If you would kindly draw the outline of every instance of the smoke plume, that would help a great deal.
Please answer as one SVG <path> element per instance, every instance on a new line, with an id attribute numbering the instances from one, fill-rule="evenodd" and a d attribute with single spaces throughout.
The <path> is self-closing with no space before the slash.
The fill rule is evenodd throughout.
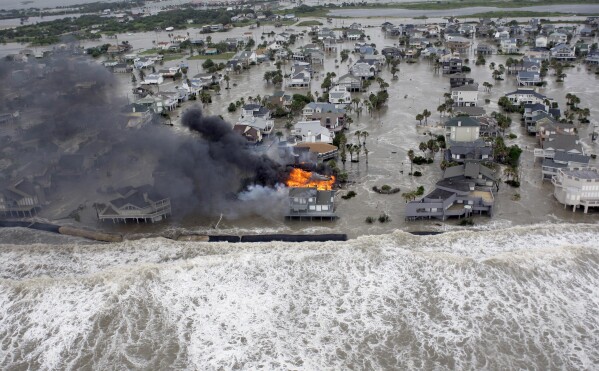
<path id="1" fill-rule="evenodd" d="M 37 178 L 46 169 L 51 177 L 51 186 L 46 190 L 48 215 L 55 218 L 82 204 L 89 205 L 110 199 L 112 190 L 127 186 L 153 185 L 156 191 L 171 198 L 174 217 L 182 217 L 189 214 L 204 216 L 223 215 L 230 218 L 259 214 L 271 217 L 281 217 L 285 198 L 277 188 L 287 177 L 286 167 L 268 155 L 258 154 L 247 146 L 244 138 L 233 131 L 231 125 L 218 117 L 205 116 L 199 108 L 191 108 L 183 115 L 182 124 L 190 130 L 180 133 L 156 122 L 138 127 L 129 125 L 131 112 L 123 109 L 128 103 L 124 96 L 128 88 L 121 87 L 117 79 L 103 67 L 86 58 L 65 54 L 56 54 L 39 62 L 0 62 L 0 76 L 3 83 L 0 89 L 0 114 L 11 114 L 12 119 L 0 124 L 0 190 L 22 177 Z"/>

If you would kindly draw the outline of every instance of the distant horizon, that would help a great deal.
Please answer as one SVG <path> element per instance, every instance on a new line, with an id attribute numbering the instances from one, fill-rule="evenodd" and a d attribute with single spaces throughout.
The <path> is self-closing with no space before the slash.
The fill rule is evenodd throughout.
<path id="1" fill-rule="evenodd" d="M 3 0 L 0 6 L 0 10 L 30 9 L 31 8 L 53 8 L 57 7 L 78 5 L 91 3 L 102 2 L 117 2 L 123 0 Z"/>

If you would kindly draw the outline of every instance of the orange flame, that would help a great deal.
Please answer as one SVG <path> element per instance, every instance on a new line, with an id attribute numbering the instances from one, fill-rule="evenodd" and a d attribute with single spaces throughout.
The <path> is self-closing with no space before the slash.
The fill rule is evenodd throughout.
<path id="1" fill-rule="evenodd" d="M 324 179 L 319 179 L 321 176 L 317 175 L 316 176 L 311 172 L 303 170 L 298 168 L 294 168 L 290 173 L 289 177 L 286 182 L 287 187 L 317 188 L 319 190 L 332 190 L 333 185 L 335 182 L 335 177 L 331 176 L 330 178 L 322 176 L 322 178 Z"/>

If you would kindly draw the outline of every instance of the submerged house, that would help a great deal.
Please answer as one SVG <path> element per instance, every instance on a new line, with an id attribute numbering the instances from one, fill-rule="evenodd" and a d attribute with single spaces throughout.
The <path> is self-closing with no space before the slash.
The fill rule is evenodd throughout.
<path id="1" fill-rule="evenodd" d="M 337 218 L 335 211 L 334 195 L 336 191 L 330 190 L 319 190 L 315 188 L 294 187 L 289 189 L 289 209 L 285 218 L 302 220 L 307 218 L 308 220 L 319 219 L 321 220 L 326 219 L 333 220 Z"/>
<path id="2" fill-rule="evenodd" d="M 117 190 L 118 197 L 108 202 L 101 210 L 97 210 L 97 216 L 100 221 L 112 220 L 114 222 L 153 222 L 157 222 L 166 219 L 171 213 L 171 206 L 170 199 L 155 192 L 150 185 L 145 185 L 137 188 L 129 186 Z"/>
<path id="3" fill-rule="evenodd" d="M 462 165 L 453 166 L 445 169 L 443 179 L 436 183 L 435 189 L 420 200 L 412 201 L 406 204 L 406 220 L 413 220 L 427 218 L 434 218 L 445 220 L 450 217 L 468 217 L 476 213 L 492 216 L 495 202 L 494 193 L 497 189 L 497 179 L 493 170 L 477 162 L 467 162 Z"/>

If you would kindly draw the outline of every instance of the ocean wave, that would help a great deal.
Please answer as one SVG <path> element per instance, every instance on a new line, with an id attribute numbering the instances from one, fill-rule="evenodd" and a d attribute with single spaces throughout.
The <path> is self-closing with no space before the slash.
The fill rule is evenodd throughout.
<path id="1" fill-rule="evenodd" d="M 2 245 L 0 256 L 0 368 L 71 369 L 174 368 L 185 369 L 254 368 L 279 369 L 591 369 L 599 360 L 595 334 L 599 326 L 599 245 L 595 242 L 599 225 L 544 224 L 491 231 L 455 231 L 433 236 L 416 236 L 400 231 L 380 236 L 365 236 L 345 242 L 244 244 L 180 242 L 157 238 L 102 245 Z"/>

